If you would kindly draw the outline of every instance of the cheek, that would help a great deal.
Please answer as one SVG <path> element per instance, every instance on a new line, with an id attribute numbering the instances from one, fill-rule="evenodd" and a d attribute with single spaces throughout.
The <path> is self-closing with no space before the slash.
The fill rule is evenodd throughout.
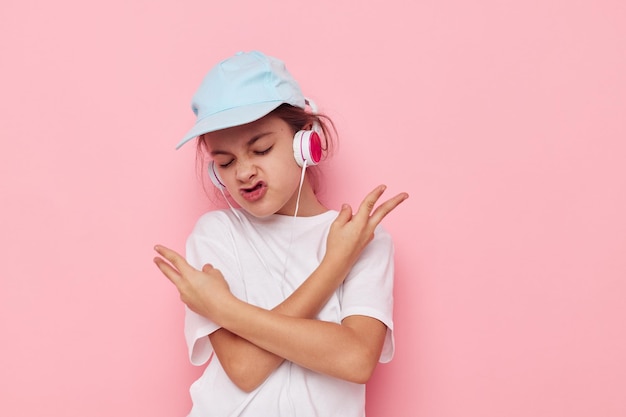
<path id="1" fill-rule="evenodd" d="M 287 179 L 295 172 L 299 175 L 300 168 L 297 164 L 293 154 L 292 140 L 286 141 L 279 146 L 276 150 L 276 152 L 271 158 L 267 160 L 265 165 L 266 169 L 271 169 L 276 175 Z"/>
<path id="2" fill-rule="evenodd" d="M 299 182 L 300 177 L 302 168 L 298 166 L 292 154 L 289 154 L 281 159 L 277 164 L 278 169 L 275 169 L 275 177 L 285 183 Z"/>

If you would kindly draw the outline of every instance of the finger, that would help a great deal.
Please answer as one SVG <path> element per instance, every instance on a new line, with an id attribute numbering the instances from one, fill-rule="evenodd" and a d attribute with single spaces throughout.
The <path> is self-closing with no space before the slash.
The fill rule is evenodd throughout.
<path id="1" fill-rule="evenodd" d="M 376 208 L 370 217 L 370 224 L 375 227 L 381 222 L 383 218 L 409 197 L 407 193 L 401 193 L 386 201 Z"/>
<path id="2" fill-rule="evenodd" d="M 364 220 L 369 218 L 370 214 L 374 208 L 376 203 L 387 187 L 384 185 L 380 185 L 370 192 L 366 196 L 360 205 L 355 217 L 359 217 Z"/>
<path id="3" fill-rule="evenodd" d="M 352 210 L 349 204 L 343 204 L 339 213 L 336 219 L 335 218 L 335 223 L 341 225 L 345 224 L 351 220 L 352 216 Z"/>
<path id="4" fill-rule="evenodd" d="M 161 245 L 156 245 L 155 249 L 161 256 L 167 260 L 179 271 L 183 273 L 187 270 L 192 268 L 187 262 L 184 257 L 179 254 L 175 251 Z"/>
<path id="5" fill-rule="evenodd" d="M 210 264 L 205 264 L 202 269 L 202 272 L 208 273 L 212 271 L 214 269 L 212 265 Z"/>
<path id="6" fill-rule="evenodd" d="M 180 281 L 181 277 L 180 273 L 162 258 L 156 257 L 153 260 L 159 269 L 170 281 L 176 285 Z"/>

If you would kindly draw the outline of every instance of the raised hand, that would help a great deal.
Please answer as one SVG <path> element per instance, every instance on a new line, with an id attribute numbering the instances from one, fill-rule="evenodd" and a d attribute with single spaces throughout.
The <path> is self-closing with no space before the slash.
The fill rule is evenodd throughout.
<path id="1" fill-rule="evenodd" d="M 331 226 L 327 241 L 327 248 L 326 257 L 344 262 L 350 267 L 354 264 L 362 251 L 373 238 L 375 229 L 382 219 L 408 197 L 408 193 L 401 193 L 384 202 L 375 208 L 377 202 L 385 190 L 386 186 L 382 185 L 372 190 L 364 199 L 354 215 L 349 205 L 344 204 L 338 216 Z"/>
<path id="2" fill-rule="evenodd" d="M 217 315 L 223 301 L 232 296 L 228 285 L 220 271 L 207 264 L 200 271 L 194 268 L 178 253 L 165 247 L 158 245 L 154 248 L 162 257 L 155 257 L 154 262 L 164 275 L 177 287 L 182 301 L 192 310 L 199 314 L 217 321 Z"/>

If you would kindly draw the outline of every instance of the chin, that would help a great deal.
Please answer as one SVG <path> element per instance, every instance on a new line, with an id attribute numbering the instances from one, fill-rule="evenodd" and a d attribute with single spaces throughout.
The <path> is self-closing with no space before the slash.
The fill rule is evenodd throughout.
<path id="1" fill-rule="evenodd" d="M 275 214 L 288 215 L 294 215 L 295 205 L 291 198 L 284 201 L 274 198 L 270 195 L 265 195 L 263 198 L 257 201 L 253 202 L 248 201 L 242 198 L 236 200 L 240 207 L 253 216 L 257 218 L 265 218 Z"/>
<path id="2" fill-rule="evenodd" d="M 278 210 L 272 208 L 264 207 L 261 205 L 240 204 L 241 208 L 251 215 L 257 218 L 265 218 L 275 214 Z"/>
<path id="3" fill-rule="evenodd" d="M 276 213 L 274 212 L 260 212 L 252 210 L 246 210 L 248 213 L 257 218 L 261 219 L 266 218 Z"/>

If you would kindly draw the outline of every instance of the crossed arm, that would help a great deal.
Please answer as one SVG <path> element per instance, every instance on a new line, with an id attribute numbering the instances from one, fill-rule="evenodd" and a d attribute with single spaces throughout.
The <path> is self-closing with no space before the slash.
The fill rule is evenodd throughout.
<path id="1" fill-rule="evenodd" d="M 209 318 L 222 327 L 209 336 L 215 352 L 229 377 L 242 390 L 251 391 L 264 381 L 285 359 L 315 371 L 358 383 L 366 382 L 375 368 L 384 340 L 386 329 L 384 324 L 373 318 L 362 316 L 348 316 L 341 324 L 319 321 L 314 318 L 345 278 L 362 251 L 373 238 L 375 228 L 386 215 L 409 196 L 403 192 L 373 208 L 385 189 L 381 186 L 369 193 L 354 216 L 349 206 L 345 205 L 331 226 L 327 242 L 327 252 L 319 266 L 293 294 L 271 311 L 256 307 L 239 300 L 232 295 L 221 273 L 208 264 L 200 271 L 193 268 L 178 253 L 161 246 L 155 248 L 163 258 L 156 257 L 155 262 L 164 275 L 177 286 L 183 301 L 195 312 Z"/>

